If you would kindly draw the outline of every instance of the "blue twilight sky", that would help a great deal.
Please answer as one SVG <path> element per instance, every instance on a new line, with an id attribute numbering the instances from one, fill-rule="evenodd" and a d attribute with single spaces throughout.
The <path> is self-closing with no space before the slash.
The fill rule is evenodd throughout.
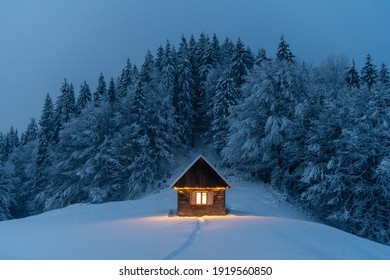
<path id="1" fill-rule="evenodd" d="M 211 36 L 215 32 L 221 41 L 227 36 L 234 41 L 239 37 L 254 51 L 263 46 L 269 55 L 274 55 L 280 37 L 283 33 L 294 54 L 300 59 L 310 63 L 318 64 L 330 54 L 345 55 L 356 60 L 357 66 L 361 67 L 367 53 L 371 53 L 377 66 L 384 62 L 390 67 L 390 1 L 385 0 L 205 0 L 23 0 L 0 0 L 0 131 L 7 132 L 12 124 L 21 132 L 25 130 L 31 117 L 40 118 L 43 103 L 46 93 L 50 93 L 54 100 L 59 93 L 59 89 L 65 77 L 74 84 L 77 94 L 81 81 L 86 80 L 94 91 L 99 73 L 103 73 L 107 81 L 112 77 L 118 76 L 128 57 L 140 67 L 148 48 L 154 53 L 160 44 L 165 44 L 167 39 L 176 46 L 182 34 L 188 37 L 192 34 L 197 38 L 202 31 Z"/>

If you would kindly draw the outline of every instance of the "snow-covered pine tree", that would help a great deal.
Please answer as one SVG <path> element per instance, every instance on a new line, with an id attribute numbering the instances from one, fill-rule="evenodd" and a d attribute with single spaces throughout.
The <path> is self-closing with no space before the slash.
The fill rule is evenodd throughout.
<path id="1" fill-rule="evenodd" d="M 165 52 L 163 47 L 164 46 L 160 45 L 157 50 L 157 52 L 155 62 L 156 69 L 160 72 L 162 71 L 164 63 Z"/>
<path id="2" fill-rule="evenodd" d="M 54 114 L 54 133 L 53 138 L 56 143 L 59 139 L 59 134 L 63 127 L 65 123 L 69 122 L 76 114 L 75 94 L 74 93 L 73 85 L 68 83 L 67 79 L 65 78 L 60 90 L 61 94 L 57 97 Z"/>
<path id="3" fill-rule="evenodd" d="M 302 152 L 302 163 L 296 172 L 299 178 L 296 184 L 300 193 L 296 193 L 298 199 L 310 209 L 312 209 L 316 216 L 325 221 L 330 222 L 331 211 L 342 213 L 345 209 L 346 202 L 350 193 L 346 187 L 344 176 L 344 172 L 341 167 L 343 160 L 340 161 L 340 156 L 344 157 L 344 148 L 342 148 L 343 130 L 351 117 L 347 106 L 354 106 L 356 96 L 360 90 L 356 87 L 349 87 L 345 77 L 345 69 L 348 69 L 348 59 L 343 56 L 329 56 L 325 60 L 318 68 L 313 71 L 310 87 L 309 107 L 310 117 L 306 130 L 304 149 Z M 341 149 L 342 153 L 338 154 Z"/>
<path id="4" fill-rule="evenodd" d="M 169 42 L 167 42 L 164 55 L 163 68 L 156 81 L 157 83 L 155 87 L 156 91 L 154 97 L 150 95 L 152 93 L 147 94 L 150 98 L 154 98 L 155 100 L 148 99 L 151 101 L 149 109 L 155 112 L 148 112 L 151 114 L 151 118 L 155 118 L 155 120 L 149 120 L 149 125 L 155 127 L 155 130 L 151 137 L 151 142 L 155 145 L 152 149 L 157 157 L 157 162 L 171 161 L 172 157 L 172 149 L 177 145 L 178 141 L 177 137 L 172 136 L 178 131 L 178 126 L 176 120 L 176 111 L 173 105 L 173 97 L 175 93 L 176 78 L 176 65 L 174 65 L 174 58 L 175 54 L 172 50 Z"/>
<path id="5" fill-rule="evenodd" d="M 389 71 L 385 63 L 382 63 L 379 73 L 379 77 L 378 77 L 380 82 L 385 86 L 389 86 L 390 84 L 390 76 Z"/>
<path id="6" fill-rule="evenodd" d="M 78 114 L 80 114 L 83 109 L 89 104 L 92 99 L 92 95 L 90 89 L 90 88 L 86 81 L 85 81 L 81 84 L 79 94 L 77 100 L 76 106 Z"/>
<path id="7" fill-rule="evenodd" d="M 16 147 L 17 148 L 19 146 L 20 142 L 17 130 L 15 130 L 11 125 L 11 127 L 8 133 L 3 137 L 2 150 L 2 161 L 6 161 L 12 153 Z"/>
<path id="8" fill-rule="evenodd" d="M 230 114 L 230 107 L 237 103 L 238 95 L 238 91 L 234 79 L 231 75 L 230 70 L 225 70 L 221 77 L 218 80 L 216 87 L 215 95 L 212 97 L 211 118 L 211 133 L 212 137 L 211 142 L 212 147 L 216 149 L 220 153 L 225 146 L 228 136 L 229 126 L 228 121 Z"/>
<path id="9" fill-rule="evenodd" d="M 0 134 L 0 162 L 2 162 L 6 160 L 5 155 L 5 136 L 1 131 Z"/>
<path id="10" fill-rule="evenodd" d="M 46 198 L 44 192 L 48 186 L 50 179 L 50 169 L 51 165 L 50 152 L 52 147 L 53 146 L 49 145 L 55 141 L 55 124 L 53 103 L 51 98 L 49 94 L 47 94 L 45 99 L 43 108 L 39 122 L 40 128 L 40 132 L 38 138 L 37 150 L 35 158 L 35 163 L 34 190 L 31 199 L 27 207 L 27 211 L 31 213 L 37 213 L 43 210 Z M 33 196 L 38 194 L 38 196 L 36 197 Z"/>
<path id="11" fill-rule="evenodd" d="M 231 65 L 231 59 L 233 54 L 234 44 L 227 36 L 221 45 L 221 57 L 222 61 L 226 61 L 222 63 L 225 64 Z"/>
<path id="12" fill-rule="evenodd" d="M 377 76 L 377 72 L 376 67 L 373 63 L 372 58 L 370 54 L 367 54 L 365 63 L 361 71 L 361 78 L 363 83 L 368 86 L 369 89 L 373 88 L 372 87 L 376 82 L 378 77 Z"/>
<path id="13" fill-rule="evenodd" d="M 219 41 L 219 40 L 216 34 L 214 33 L 212 38 L 211 41 L 211 46 L 213 54 L 213 60 L 214 58 L 216 62 L 219 63 L 221 62 L 221 47 Z"/>
<path id="14" fill-rule="evenodd" d="M 311 209 L 315 209 L 315 215 L 321 219 L 325 220 L 329 218 L 331 211 L 335 211 L 345 209 L 344 204 L 348 193 L 339 167 L 340 161 L 338 152 L 341 148 L 340 144 L 342 136 L 342 130 L 348 118 L 344 109 L 347 100 L 352 101 L 346 95 L 346 91 L 339 91 L 339 95 L 335 98 L 330 96 L 324 98 L 321 91 L 313 91 L 312 98 L 318 102 L 312 104 L 313 119 L 310 120 L 311 124 L 307 129 L 305 148 L 302 155 L 303 161 L 298 171 L 300 174 L 300 179 L 297 183 L 301 196 L 298 198 Z"/>
<path id="15" fill-rule="evenodd" d="M 37 140 L 32 136 L 35 135 L 36 123 L 34 125 L 31 121 L 28 127 L 29 133 L 23 133 L 31 136 L 25 138 L 25 142 L 17 148 L 14 151 L 10 157 L 8 163 L 13 165 L 13 179 L 12 179 L 14 186 L 14 198 L 15 202 L 11 210 L 11 214 L 13 218 L 17 218 L 24 217 L 30 214 L 29 211 L 30 204 L 36 194 L 34 186 L 35 176 L 35 162 L 37 147 Z M 32 124 L 34 128 L 31 127 Z"/>
<path id="16" fill-rule="evenodd" d="M 260 49 L 259 48 L 255 59 L 254 64 L 258 66 L 262 66 L 260 65 L 264 62 L 268 62 L 271 60 L 267 57 L 265 49 L 263 48 Z"/>
<path id="17" fill-rule="evenodd" d="M 98 78 L 98 83 L 96 91 L 94 94 L 93 98 L 95 103 L 95 106 L 100 106 L 100 104 L 106 100 L 107 94 L 107 87 L 103 73 L 100 73 L 99 80 Z"/>
<path id="18" fill-rule="evenodd" d="M 64 125 L 60 133 L 59 141 L 53 152 L 53 158 L 50 183 L 44 194 L 45 197 L 43 210 L 49 210 L 69 205 L 75 203 L 83 203 L 87 202 L 98 203 L 123 198 L 123 194 L 119 190 L 116 180 L 120 179 L 115 161 L 110 153 L 112 138 L 117 128 L 117 124 L 114 118 L 113 109 L 106 100 L 97 107 L 90 103 L 80 115 Z"/>
<path id="19" fill-rule="evenodd" d="M 42 110 L 41 117 L 39 121 L 40 130 L 40 134 L 43 134 L 47 140 L 48 142 L 53 141 L 54 131 L 54 109 L 53 102 L 49 94 L 47 94 L 44 101 L 44 105 Z"/>
<path id="20" fill-rule="evenodd" d="M 74 89 L 72 84 L 70 84 L 68 90 L 63 93 L 61 98 L 62 102 L 62 106 L 61 123 L 65 124 L 71 120 L 76 114 L 75 94 Z"/>
<path id="21" fill-rule="evenodd" d="M 37 140 L 39 133 L 39 128 L 35 118 L 32 118 L 29 123 L 25 132 L 21 138 L 21 144 L 24 145 L 28 143 L 29 142 Z"/>
<path id="22" fill-rule="evenodd" d="M 289 172 L 297 166 L 296 158 L 291 158 L 292 150 L 299 149 L 300 141 L 299 136 L 303 133 L 294 130 L 302 126 L 295 126 L 295 120 L 301 118 L 307 91 L 305 84 L 308 72 L 302 65 L 284 59 L 282 60 L 277 59 L 269 63 L 262 63 L 260 67 L 256 67 L 247 77 L 247 81 L 242 88 L 243 99 L 237 105 L 232 107 L 229 136 L 227 145 L 222 151 L 223 162 L 236 165 L 239 161 L 246 171 L 265 180 L 271 180 L 274 186 L 281 187 Z M 290 50 L 289 55 L 293 56 Z"/>
<path id="23" fill-rule="evenodd" d="M 191 146 L 193 143 L 194 119 L 195 112 L 193 107 L 194 99 L 194 83 L 191 66 L 189 58 L 189 52 L 187 42 L 183 35 L 180 45 L 178 53 L 178 63 L 177 100 L 176 108 L 177 116 L 177 121 L 179 129 L 179 133 L 181 141 L 184 145 Z"/>
<path id="24" fill-rule="evenodd" d="M 253 60 L 252 55 L 250 49 L 246 49 L 244 44 L 239 37 L 232 51 L 231 62 L 232 60 L 231 70 L 231 74 L 238 89 L 243 85 L 245 81 L 245 77 L 253 67 Z"/>
<path id="25" fill-rule="evenodd" d="M 360 87 L 360 79 L 359 74 L 355 67 L 355 62 L 356 61 L 352 60 L 352 65 L 347 69 L 346 74 L 346 81 L 349 87 L 361 88 Z"/>
<path id="26" fill-rule="evenodd" d="M 294 62 L 294 59 L 295 57 L 291 51 L 288 43 L 285 41 L 284 36 L 285 35 L 282 35 L 277 49 L 276 57 L 278 60 L 283 61 Z"/>
<path id="27" fill-rule="evenodd" d="M 268 98 L 268 89 L 271 85 L 270 81 L 268 78 L 271 73 L 271 65 L 263 64 L 262 66 L 254 69 L 253 73 L 249 74 L 242 89 L 242 99 L 239 100 L 237 105 L 231 106 L 231 114 L 229 118 L 229 132 L 226 145 L 221 152 L 223 162 L 234 169 L 239 169 L 261 178 L 265 180 L 269 180 L 270 169 L 263 173 L 268 175 L 266 179 L 261 173 L 262 155 L 261 140 L 264 136 L 264 128 L 268 112 L 265 102 Z"/>
<path id="28" fill-rule="evenodd" d="M 116 90 L 116 85 L 113 78 L 111 78 L 109 84 L 107 93 L 108 97 L 108 100 L 111 105 L 115 105 L 118 100 Z"/>
<path id="29" fill-rule="evenodd" d="M 353 203 L 351 207 L 351 214 L 353 221 L 352 226 L 352 230 L 362 236 L 388 244 L 390 240 L 389 227 L 389 218 L 390 210 L 388 200 L 390 194 L 388 182 L 389 177 L 388 170 L 388 151 L 390 148 L 390 134 L 389 129 L 390 117 L 388 113 L 388 109 L 390 104 L 390 90 L 382 87 L 375 87 L 370 90 L 364 89 L 358 97 L 360 102 L 355 104 L 355 108 L 360 108 L 357 113 L 360 118 L 354 118 L 356 121 L 349 130 L 351 131 L 356 130 L 356 142 L 351 145 L 356 151 L 355 161 L 350 162 L 351 173 L 356 176 L 358 180 L 352 188 L 353 198 Z M 353 153 L 348 154 L 349 158 Z"/>
<path id="30" fill-rule="evenodd" d="M 14 192 L 18 182 L 18 178 L 16 178 L 14 170 L 15 166 L 10 162 L 0 162 L 0 221 L 6 220 L 12 218 L 11 211 L 12 206 L 14 206 L 15 202 L 15 197 Z"/>
<path id="31" fill-rule="evenodd" d="M 125 198 L 134 198 L 146 191 L 149 190 L 156 177 L 157 168 L 159 163 L 154 160 L 158 157 L 151 152 L 155 146 L 149 139 L 150 134 L 155 141 L 157 136 L 151 128 L 154 125 L 156 118 L 154 110 L 155 95 L 155 78 L 156 70 L 154 67 L 154 60 L 152 54 L 148 50 L 137 82 L 135 91 L 131 98 L 128 97 L 122 102 L 120 122 L 122 125 L 119 131 L 114 135 L 112 143 L 111 152 L 119 167 L 120 172 L 119 183 L 124 191 Z"/>
<path id="32" fill-rule="evenodd" d="M 359 188 L 357 194 L 362 201 L 356 202 L 357 209 L 355 218 L 359 225 L 359 234 L 375 241 L 378 241 L 384 244 L 390 244 L 390 186 L 390 160 L 388 156 L 385 156 L 377 166 L 374 174 L 375 184 L 364 188 Z"/>

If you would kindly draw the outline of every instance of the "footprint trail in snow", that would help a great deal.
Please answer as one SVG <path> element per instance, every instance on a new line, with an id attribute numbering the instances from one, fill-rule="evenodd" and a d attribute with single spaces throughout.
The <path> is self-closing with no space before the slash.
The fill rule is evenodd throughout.
<path id="1" fill-rule="evenodd" d="M 183 252 L 190 246 L 191 246 L 194 241 L 198 235 L 199 235 L 203 228 L 207 223 L 207 221 L 206 219 L 202 217 L 203 218 L 198 218 L 195 224 L 195 226 L 193 230 L 186 241 L 177 249 L 172 252 L 163 258 L 165 260 L 170 260 L 176 257 Z"/>

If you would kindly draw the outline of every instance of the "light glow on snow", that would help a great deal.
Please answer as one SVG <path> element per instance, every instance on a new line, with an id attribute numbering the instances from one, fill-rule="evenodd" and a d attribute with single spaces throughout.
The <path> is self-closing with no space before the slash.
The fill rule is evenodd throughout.
<path id="1" fill-rule="evenodd" d="M 158 193 L 138 200 L 90 205 L 79 204 L 18 220 L 11 220 L 0 222 L 0 259 L 131 259 L 155 260 L 162 259 L 220 259 L 224 260 L 245 259 L 249 260 L 264 259 L 390 259 L 390 247 L 361 238 L 334 228 L 311 221 L 303 214 L 276 194 L 267 185 L 230 179 L 233 186 L 225 196 L 230 215 L 224 216 L 184 217 L 168 217 L 169 210 L 177 207 L 177 194 L 170 187 Z"/>

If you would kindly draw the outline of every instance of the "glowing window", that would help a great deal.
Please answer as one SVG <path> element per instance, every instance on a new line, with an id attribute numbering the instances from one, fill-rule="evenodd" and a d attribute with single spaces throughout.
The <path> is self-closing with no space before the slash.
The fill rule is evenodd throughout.
<path id="1" fill-rule="evenodd" d="M 207 203 L 207 192 L 197 192 L 196 195 L 196 204 L 199 205 L 206 205 Z"/>

